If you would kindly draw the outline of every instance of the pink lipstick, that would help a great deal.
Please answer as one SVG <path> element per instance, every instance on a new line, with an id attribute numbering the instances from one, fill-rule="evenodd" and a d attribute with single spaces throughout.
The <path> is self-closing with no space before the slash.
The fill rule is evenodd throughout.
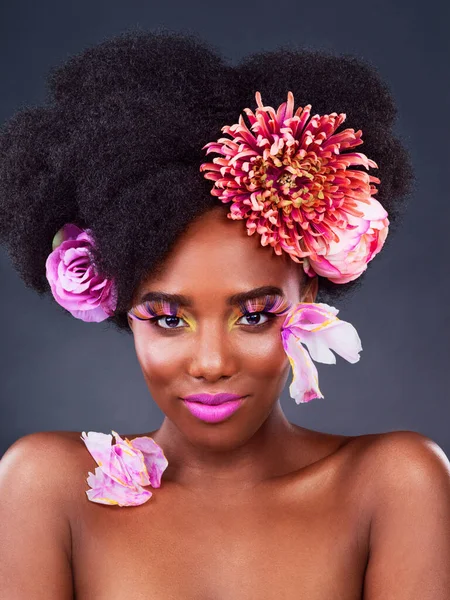
<path id="1" fill-rule="evenodd" d="M 219 422 L 224 420 L 238 410 L 242 403 L 245 397 L 234 394 L 223 393 L 214 395 L 208 394 L 200 394 L 187 396 L 183 398 L 185 405 L 192 414 L 203 421 L 211 423 Z"/>

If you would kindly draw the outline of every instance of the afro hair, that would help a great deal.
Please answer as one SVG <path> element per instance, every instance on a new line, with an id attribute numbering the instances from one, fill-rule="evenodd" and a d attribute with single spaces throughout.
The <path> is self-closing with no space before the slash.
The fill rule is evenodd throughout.
<path id="1" fill-rule="evenodd" d="M 152 31 L 128 31 L 84 50 L 50 71 L 47 81 L 47 97 L 42 106 L 22 108 L 4 123 L 0 131 L 0 242 L 5 245 L 13 264 L 26 285 L 41 294 L 51 293 L 44 266 L 56 232 L 67 222 L 92 229 L 96 244 L 93 258 L 100 272 L 117 283 L 118 303 L 115 314 L 108 319 L 120 330 L 129 330 L 127 315 L 133 293 L 142 278 L 158 268 L 180 235 L 196 217 L 222 203 L 211 194 L 211 184 L 198 170 L 205 157 L 204 144 L 221 136 L 222 125 L 235 123 L 245 107 L 255 108 L 255 91 L 260 91 L 266 105 L 276 106 L 286 101 L 287 91 L 292 90 L 297 107 L 312 104 L 314 113 L 344 112 L 347 116 L 346 126 L 363 131 L 364 153 L 378 164 L 377 177 L 381 178 L 377 198 L 389 213 L 391 234 L 414 180 L 408 152 L 392 131 L 397 111 L 391 94 L 373 66 L 359 58 L 303 48 L 280 47 L 276 50 L 252 54 L 231 66 L 215 47 L 193 34 L 160 29 Z M 331 302 L 359 284 L 364 275 L 347 284 L 335 284 L 319 276 L 319 301 Z"/>

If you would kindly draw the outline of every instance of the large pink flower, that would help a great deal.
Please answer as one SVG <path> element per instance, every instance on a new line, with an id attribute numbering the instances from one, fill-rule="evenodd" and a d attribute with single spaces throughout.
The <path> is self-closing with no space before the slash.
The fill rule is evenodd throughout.
<path id="1" fill-rule="evenodd" d="M 75 317 L 88 322 L 100 322 L 112 316 L 117 305 L 117 291 L 113 281 L 100 276 L 97 272 L 92 261 L 92 250 L 94 243 L 90 230 L 84 230 L 72 224 L 66 224 L 58 231 L 53 240 L 52 246 L 53 250 L 48 257 L 46 263 L 46 274 L 54 299 Z"/>
<path id="2" fill-rule="evenodd" d="M 115 504 L 121 506 L 134 506 L 142 504 L 150 499 L 152 493 L 142 487 L 150 485 L 155 488 L 160 488 L 162 475 L 169 464 L 161 448 L 151 437 L 145 436 L 138 437 L 130 441 L 126 438 L 122 438 L 113 430 L 112 433 L 116 439 L 115 443 L 111 445 L 112 435 L 99 432 L 82 433 L 81 438 L 84 442 L 88 450 L 99 466 L 95 470 L 95 474 L 89 473 L 87 481 L 91 489 L 85 492 L 90 501 L 103 504 Z"/>
<path id="3" fill-rule="evenodd" d="M 372 184 L 381 183 L 379 179 L 360 170 L 350 169 L 351 165 L 377 168 L 377 164 L 359 152 L 343 152 L 362 144 L 362 132 L 349 129 L 334 133 L 346 118 L 346 114 L 315 115 L 310 118 L 311 105 L 299 107 L 293 115 L 294 95 L 289 91 L 287 100 L 275 111 L 271 106 L 263 106 L 260 93 L 255 95 L 258 106 L 255 114 L 248 108 L 244 109 L 251 125 L 249 130 L 241 114 L 238 124 L 222 127 L 222 132 L 232 136 L 206 144 L 203 148 L 223 156 L 214 158 L 212 163 L 203 163 L 200 168 L 206 178 L 215 181 L 211 193 L 225 203 L 232 202 L 227 218 L 246 219 L 247 234 L 260 233 L 262 246 L 270 244 L 278 256 L 285 250 L 296 263 L 304 262 L 303 267 L 309 275 L 314 276 L 315 267 L 330 274 L 336 283 L 343 283 L 361 274 L 364 265 L 379 252 L 387 234 L 387 212 L 372 196 L 378 189 Z"/>
<path id="4" fill-rule="evenodd" d="M 343 284 L 358 278 L 367 268 L 368 262 L 373 259 L 383 246 L 389 230 L 389 221 L 387 217 L 387 213 L 378 201 L 371 197 L 371 203 L 364 206 L 364 219 L 350 216 L 349 222 L 356 225 L 355 230 L 347 230 L 340 233 L 340 243 L 331 242 L 328 256 L 306 257 L 303 266 L 306 273 L 311 276 L 317 274 L 327 278 L 335 283 Z M 346 240 L 347 246 L 342 248 Z"/>

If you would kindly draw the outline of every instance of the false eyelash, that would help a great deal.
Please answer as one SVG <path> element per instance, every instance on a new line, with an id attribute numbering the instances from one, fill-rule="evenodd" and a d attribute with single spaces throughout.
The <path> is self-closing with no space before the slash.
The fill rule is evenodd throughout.
<path id="1" fill-rule="evenodd" d="M 255 312 L 267 312 L 271 314 L 280 315 L 284 314 L 289 310 L 291 305 L 285 299 L 278 295 L 267 295 L 261 298 L 253 299 L 248 300 L 239 305 L 243 317 Z"/>
<path id="2" fill-rule="evenodd" d="M 154 320 L 154 318 L 161 316 L 174 316 L 181 317 L 178 311 L 178 305 L 164 301 L 147 301 L 133 308 L 130 312 L 132 316 L 139 320 Z"/>
<path id="3" fill-rule="evenodd" d="M 279 295 L 267 295 L 261 298 L 247 300 L 239 305 L 240 312 L 238 317 L 248 316 L 255 313 L 262 313 L 268 316 L 279 316 L 286 313 L 292 305 Z M 174 316 L 172 317 L 183 318 L 181 313 L 177 304 L 164 301 L 148 301 L 137 306 L 130 311 L 133 316 L 139 320 L 148 320 L 154 322 L 163 317 Z"/>

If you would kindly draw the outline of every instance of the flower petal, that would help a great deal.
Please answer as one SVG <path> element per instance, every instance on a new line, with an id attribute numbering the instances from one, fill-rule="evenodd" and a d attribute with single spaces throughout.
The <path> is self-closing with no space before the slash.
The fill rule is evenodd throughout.
<path id="1" fill-rule="evenodd" d="M 161 484 L 161 478 L 164 471 L 168 467 L 168 462 L 161 447 L 150 437 L 142 436 L 133 439 L 130 443 L 133 447 L 138 449 L 142 452 L 152 487 L 159 488 Z"/>
<path id="2" fill-rule="evenodd" d="M 336 316 L 339 311 L 335 308 L 324 303 L 299 303 L 287 313 L 281 331 L 283 346 L 289 358 L 292 367 L 294 378 L 290 388 L 291 395 L 297 403 L 306 402 L 315 397 L 322 397 L 318 385 L 317 369 L 311 359 L 328 364 L 336 364 L 336 358 L 331 349 L 352 364 L 359 361 L 359 354 L 362 350 L 361 341 L 354 326 L 347 322 L 341 320 Z M 307 347 L 309 355 L 301 345 L 302 343 Z M 305 399 L 301 399 L 303 393 Z"/>
<path id="3" fill-rule="evenodd" d="M 69 240 L 76 239 L 78 235 L 84 231 L 77 226 L 73 224 L 68 223 L 63 226 L 55 235 L 52 241 L 52 249 L 55 250 L 63 241 Z"/>
<path id="4" fill-rule="evenodd" d="M 126 469 L 123 461 L 119 460 L 111 445 L 112 435 L 96 432 L 88 432 L 87 436 L 84 431 L 81 436 L 88 450 L 103 472 L 116 482 L 127 487 L 134 488 L 134 483 Z"/>
<path id="5" fill-rule="evenodd" d="M 111 505 L 128 506 L 133 506 L 140 505 L 148 501 L 153 494 L 148 490 L 145 490 L 138 485 L 133 489 L 128 488 L 118 483 L 103 472 L 100 467 L 96 467 L 95 474 L 89 473 L 87 482 L 91 489 L 87 490 L 86 494 L 89 500 L 96 503 Z"/>
<path id="6" fill-rule="evenodd" d="M 122 438 L 117 432 L 111 431 L 115 438 L 115 443 L 111 445 L 112 435 L 96 432 L 82 433 L 81 438 L 98 465 L 94 474 L 90 473 L 87 482 L 92 488 L 86 492 L 89 500 L 102 504 L 137 505 L 147 501 L 151 497 L 152 493 L 141 486 L 151 485 L 155 487 L 160 487 L 162 474 L 169 464 L 162 450 L 151 437 L 144 436 L 138 437 L 131 442 L 126 438 Z"/>
<path id="7" fill-rule="evenodd" d="M 323 398 L 318 385 L 318 377 L 317 370 L 308 353 L 302 346 L 299 339 L 288 329 L 284 329 L 282 333 L 283 346 L 290 362 L 293 374 L 293 378 L 289 388 L 290 396 L 294 399 L 297 404 L 308 402 L 315 398 Z"/>
<path id="8" fill-rule="evenodd" d="M 294 316 L 289 319 L 289 328 L 307 347 L 312 358 L 316 361 L 328 364 L 336 364 L 336 359 L 330 350 L 333 350 L 350 363 L 356 363 L 359 359 L 359 352 L 362 351 L 361 341 L 356 330 L 353 325 L 336 317 L 337 309 L 326 304 L 307 304 L 303 303 L 301 307 L 294 311 Z"/>
<path id="9" fill-rule="evenodd" d="M 86 322 L 101 322 L 107 319 L 110 315 L 100 306 L 96 307 L 96 308 L 88 310 L 77 310 L 73 309 L 69 311 L 73 316 Z"/>

